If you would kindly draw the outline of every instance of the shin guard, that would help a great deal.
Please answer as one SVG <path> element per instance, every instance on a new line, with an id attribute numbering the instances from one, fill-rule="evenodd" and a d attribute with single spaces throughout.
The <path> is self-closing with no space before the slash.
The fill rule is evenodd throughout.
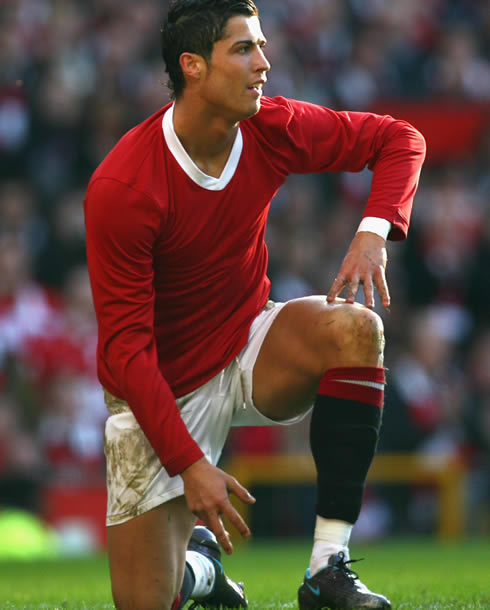
<path id="1" fill-rule="evenodd" d="M 329 370 L 321 381 L 311 420 L 310 437 L 311 448 L 317 470 L 318 480 L 317 514 L 328 519 L 336 519 L 353 523 L 357 520 L 361 507 L 367 473 L 376 450 L 381 422 L 384 383 L 385 379 L 383 368 L 373 367 L 348 367 Z"/>

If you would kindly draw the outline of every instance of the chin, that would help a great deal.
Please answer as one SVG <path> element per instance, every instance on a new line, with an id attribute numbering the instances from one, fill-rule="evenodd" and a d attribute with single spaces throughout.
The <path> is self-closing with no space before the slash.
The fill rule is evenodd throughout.
<path id="1" fill-rule="evenodd" d="M 259 111 L 261 107 L 261 99 L 259 98 L 250 108 L 250 110 L 246 118 L 249 118 L 257 114 Z"/>
<path id="2" fill-rule="evenodd" d="M 233 122 L 239 122 L 247 119 L 252 117 L 258 113 L 260 109 L 261 105 L 260 98 L 251 104 L 250 102 L 242 106 L 239 111 L 237 107 L 233 112 L 230 112 L 230 117 L 233 117 Z"/>

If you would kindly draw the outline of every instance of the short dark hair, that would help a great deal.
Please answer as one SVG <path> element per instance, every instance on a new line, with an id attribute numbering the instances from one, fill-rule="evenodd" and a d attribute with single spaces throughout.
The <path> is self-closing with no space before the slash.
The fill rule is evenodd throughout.
<path id="1" fill-rule="evenodd" d="M 179 96 L 185 87 L 185 79 L 179 61 L 181 54 L 185 52 L 195 53 L 203 57 L 206 61 L 210 60 L 215 41 L 222 40 L 228 20 L 235 15 L 258 16 L 258 9 L 252 0 L 172 0 L 164 23 L 161 31 L 162 55 L 169 76 L 168 85 L 175 99 Z"/>

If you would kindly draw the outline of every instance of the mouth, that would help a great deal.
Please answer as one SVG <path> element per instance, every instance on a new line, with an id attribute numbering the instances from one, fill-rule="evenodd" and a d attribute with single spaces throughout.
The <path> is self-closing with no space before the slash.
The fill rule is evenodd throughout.
<path id="1" fill-rule="evenodd" d="M 263 85 L 265 84 L 266 80 L 260 80 L 248 87 L 248 89 L 254 93 L 258 96 L 261 96 L 263 91 Z"/>

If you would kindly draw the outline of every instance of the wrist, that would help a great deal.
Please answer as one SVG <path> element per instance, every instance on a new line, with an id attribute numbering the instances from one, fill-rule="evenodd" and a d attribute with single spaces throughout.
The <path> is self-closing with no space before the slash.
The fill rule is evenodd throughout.
<path id="1" fill-rule="evenodd" d="M 375 217 L 366 217 L 361 220 L 357 232 L 368 232 L 373 233 L 377 235 L 386 240 L 391 229 L 392 223 L 386 219 Z"/>
<path id="2" fill-rule="evenodd" d="M 192 463 L 187 466 L 179 475 L 184 479 L 189 476 L 195 476 L 193 475 L 204 467 L 210 464 L 205 456 L 201 456 L 201 457 Z"/>

